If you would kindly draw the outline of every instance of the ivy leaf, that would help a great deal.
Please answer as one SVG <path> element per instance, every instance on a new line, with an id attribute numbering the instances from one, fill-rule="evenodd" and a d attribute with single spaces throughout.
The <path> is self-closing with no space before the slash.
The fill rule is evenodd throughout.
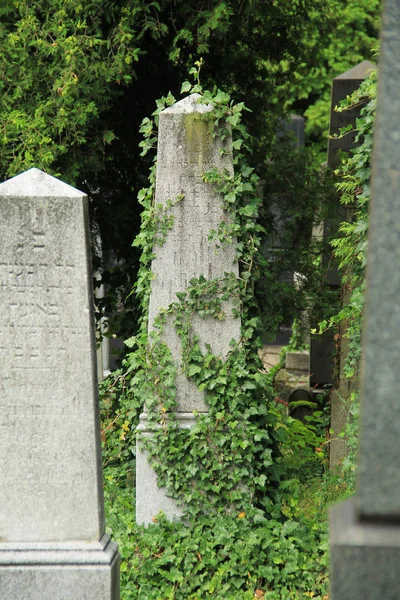
<path id="1" fill-rule="evenodd" d="M 193 364 L 188 366 L 188 376 L 191 377 L 201 372 L 202 368 L 198 365 Z"/>
<path id="2" fill-rule="evenodd" d="M 188 81 L 184 81 L 181 87 L 181 94 L 187 93 L 191 90 L 192 86 L 192 84 Z"/>

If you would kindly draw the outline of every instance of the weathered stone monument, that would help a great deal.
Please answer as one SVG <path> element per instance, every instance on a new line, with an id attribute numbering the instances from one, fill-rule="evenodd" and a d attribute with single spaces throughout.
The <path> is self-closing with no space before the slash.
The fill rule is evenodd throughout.
<path id="1" fill-rule="evenodd" d="M 339 341 L 335 341 L 335 331 L 330 329 L 322 334 L 311 335 L 310 344 L 310 386 L 316 394 L 335 386 L 330 395 L 331 409 L 331 439 L 329 448 L 330 469 L 336 468 L 342 461 L 346 454 L 346 442 L 339 435 L 344 429 L 347 421 L 346 402 L 351 392 L 350 381 L 343 376 L 343 367 L 347 354 L 347 341 L 344 336 L 345 328 L 341 326 Z M 348 152 L 356 146 L 354 131 L 340 137 L 340 130 L 348 126 L 355 127 L 356 121 L 365 103 L 361 102 L 354 107 L 341 111 L 337 110 L 341 102 L 357 90 L 364 79 L 377 67 L 372 63 L 365 60 L 333 79 L 331 93 L 330 122 L 327 155 L 327 165 L 331 170 L 339 166 L 339 152 Z M 338 305 L 348 301 L 349 293 L 346 287 L 341 285 L 341 276 L 331 250 L 329 242 L 332 237 L 336 237 L 340 222 L 351 218 L 351 206 L 346 212 L 336 197 L 329 219 L 324 223 L 322 236 L 324 243 L 323 264 L 326 275 L 324 283 L 325 289 L 335 298 Z M 316 327 L 321 315 L 312 315 L 312 327 Z"/>
<path id="2" fill-rule="evenodd" d="M 400 440 L 400 371 L 399 367 L 400 345 L 400 277 L 395 273 L 388 273 L 388 264 L 395 265 L 400 264 L 400 94 L 400 3 L 396 0 L 384 1 L 379 72 L 378 101 L 375 129 L 369 233 L 368 261 L 366 285 L 366 305 L 363 334 L 363 349 L 361 369 L 361 424 L 358 486 L 356 496 L 334 508 L 331 513 L 331 596 L 333 600 L 398 600 L 400 593 L 400 481 L 399 455 Z"/>
<path id="3" fill-rule="evenodd" d="M 174 221 L 163 245 L 154 246 L 155 257 L 152 264 L 153 276 L 149 312 L 149 328 L 152 329 L 154 321 L 160 310 L 164 309 L 177 300 L 177 293 L 185 291 L 191 279 L 203 276 L 209 280 L 224 277 L 225 272 L 233 273 L 238 277 L 238 265 L 235 255 L 236 248 L 234 243 L 219 248 L 207 239 L 211 230 L 217 230 L 219 223 L 229 218 L 222 207 L 220 195 L 213 186 L 203 181 L 203 174 L 213 168 L 233 174 L 232 159 L 229 140 L 223 143 L 227 152 L 221 155 L 222 142 L 212 136 L 213 126 L 212 105 L 198 104 L 199 94 L 193 94 L 160 113 L 156 181 L 156 203 L 165 206 L 168 200 L 183 198 L 170 209 Z M 172 499 L 167 496 L 165 490 L 157 487 L 156 475 L 151 467 L 139 436 L 137 450 L 136 497 L 136 518 L 138 523 L 150 524 L 153 518 L 161 510 L 171 519 L 180 517 L 181 512 Z M 179 370 L 181 359 L 181 344 L 172 324 L 167 321 L 163 337 L 169 347 L 178 370 L 176 379 L 178 408 L 177 415 L 181 427 L 191 427 L 195 421 L 194 412 L 203 413 L 207 411 L 203 393 Z M 213 353 L 223 357 L 229 352 L 229 341 L 240 339 L 240 319 L 232 317 L 232 302 L 226 301 L 224 307 L 226 317 L 223 321 L 195 317 L 193 325 L 194 333 L 199 336 L 201 345 L 210 344 Z M 149 435 L 148 414 L 145 407 L 138 430 L 141 435 Z"/>
<path id="4" fill-rule="evenodd" d="M 103 503 L 101 457 L 96 371 L 96 361 L 91 286 L 87 198 L 83 193 L 37 169 L 32 169 L 0 185 L 0 524 L 0 599 L 8 600 L 119 600 L 119 560 L 116 546 L 105 533 Z"/>

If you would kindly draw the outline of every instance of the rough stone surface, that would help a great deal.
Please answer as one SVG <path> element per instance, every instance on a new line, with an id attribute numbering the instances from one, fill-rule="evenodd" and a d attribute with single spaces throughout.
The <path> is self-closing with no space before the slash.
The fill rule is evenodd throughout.
<path id="1" fill-rule="evenodd" d="M 168 232 L 164 244 L 154 246 L 155 257 L 152 264 L 152 270 L 155 276 L 152 281 L 149 311 L 149 329 L 153 328 L 154 320 L 161 310 L 178 300 L 176 293 L 185 291 L 191 279 L 203 276 L 208 279 L 222 278 L 226 272 L 238 276 L 238 264 L 235 256 L 236 248 L 234 243 L 218 249 L 215 242 L 209 242 L 208 238 L 211 230 L 216 230 L 220 222 L 229 218 L 222 207 L 220 194 L 210 184 L 203 182 L 203 174 L 212 168 L 233 173 L 232 158 L 228 142 L 226 146 L 228 152 L 220 156 L 221 142 L 212 137 L 212 106 L 198 104 L 199 94 L 193 94 L 160 113 L 156 184 L 156 203 L 165 206 L 168 200 L 173 202 L 179 197 L 184 198 L 167 211 L 174 219 L 173 226 Z M 137 523 L 150 523 L 154 511 L 163 510 L 171 518 L 178 518 L 181 512 L 165 494 L 165 490 L 158 490 L 154 476 L 141 449 L 139 438 L 137 450 L 139 461 L 137 465 Z M 227 300 L 223 306 L 226 317 L 223 321 L 195 316 L 193 322 L 193 333 L 199 337 L 201 346 L 210 345 L 213 353 L 222 357 L 227 356 L 231 339 L 240 340 L 240 320 L 232 315 L 233 303 Z M 194 423 L 193 411 L 206 412 L 207 408 L 203 393 L 180 371 L 181 353 L 181 343 L 171 322 L 167 319 L 162 338 L 167 342 L 179 371 L 176 378 L 178 413 L 182 413 L 182 420 L 187 424 L 187 416 Z M 145 409 L 139 430 L 145 433 L 147 429 Z"/>
<path id="2" fill-rule="evenodd" d="M 286 357 L 285 365 L 286 369 L 292 369 L 309 372 L 310 364 L 310 357 L 309 352 L 304 351 L 302 352 L 287 352 Z"/>
<path id="3" fill-rule="evenodd" d="M 308 372 L 294 369 L 281 369 L 277 374 L 275 378 L 275 384 L 274 386 L 281 399 L 287 401 L 291 393 L 298 388 L 308 388 Z"/>
<path id="4" fill-rule="evenodd" d="M 331 415 L 329 453 L 329 465 L 331 470 L 335 470 L 340 466 L 347 454 L 347 447 L 345 438 L 340 438 L 339 435 L 345 430 L 347 422 L 347 405 L 346 401 L 337 390 L 332 390 L 330 398 L 331 408 Z"/>
<path id="5" fill-rule="evenodd" d="M 331 509 L 330 520 L 330 541 L 331 545 L 330 558 L 330 576 L 331 588 L 329 598 L 336 600 L 398 600 L 399 596 L 400 523 L 363 522 L 359 520 L 355 499 L 353 498 Z"/>
<path id="6" fill-rule="evenodd" d="M 330 542 L 331 570 L 331 600 L 398 600 L 400 587 L 400 475 L 399 464 L 400 404 L 399 400 L 400 374 L 398 359 L 400 352 L 400 313 L 398 300 L 400 292 L 400 278 L 388 274 L 388 264 L 395 265 L 400 261 L 400 215 L 399 192 L 400 170 L 400 127 L 398 117 L 400 106 L 399 88 L 400 84 L 400 3 L 396 0 L 385 0 L 382 25 L 377 113 L 375 123 L 372 182 L 372 194 L 369 222 L 369 238 L 361 374 L 361 417 L 358 484 L 355 498 L 334 508 L 331 512 Z"/>
<path id="7" fill-rule="evenodd" d="M 100 436 L 96 373 L 96 364 L 89 256 L 87 198 L 83 193 L 36 169 L 32 169 L 0 185 L 0 482 L 0 598 L 52 598 L 45 589 L 22 595 L 4 593 L 10 580 L 5 575 L 9 568 L 4 561 L 6 549 L 25 543 L 68 544 L 99 542 L 104 532 Z M 32 567 L 32 577 L 36 578 L 38 572 Z M 83 595 L 79 597 L 93 599 L 98 596 Z M 21 573 L 27 573 L 27 566 L 22 566 Z"/>
<path id="8" fill-rule="evenodd" d="M 36 543 L 0 544 L 0 582 L 1 598 L 12 600 L 28 599 L 33 600 L 107 600 L 119 598 L 119 559 L 116 545 L 109 541 L 109 535 L 104 535 L 100 542 L 62 543 Z"/>
<path id="9" fill-rule="evenodd" d="M 399 400 L 400 380 L 399 358 L 400 354 L 400 277 L 388 271 L 388 265 L 400 265 L 400 208 L 399 195 L 400 173 L 400 130 L 398 116 L 400 112 L 400 98 L 398 91 L 400 84 L 400 3 L 388 0 L 384 12 L 379 73 L 378 104 L 375 127 L 369 235 L 365 321 L 363 336 L 362 379 L 361 383 L 362 403 L 360 449 L 360 483 L 359 496 L 360 510 L 363 515 L 400 518 L 400 473 L 399 464 L 400 404 Z"/>
<path id="10" fill-rule="evenodd" d="M 264 369 L 268 372 L 280 362 L 280 353 L 283 347 L 279 345 L 264 345 L 258 352 L 260 358 L 263 364 Z"/>
<path id="11" fill-rule="evenodd" d="M 231 154 L 220 157 L 221 142 L 212 139 L 212 106 L 198 104 L 199 94 L 193 94 L 160 113 L 156 181 L 156 203 L 164 205 L 168 200 L 174 200 L 180 195 L 184 196 L 183 200 L 170 210 L 174 218 L 174 224 L 162 246 L 155 246 L 155 258 L 152 264 L 152 270 L 155 275 L 152 283 L 149 312 L 150 328 L 158 312 L 177 300 L 177 292 L 185 291 L 191 279 L 202 275 L 207 279 L 221 278 L 226 271 L 238 274 L 238 264 L 235 258 L 235 244 L 217 249 L 216 244 L 208 241 L 209 231 L 217 229 L 220 222 L 228 218 L 221 205 L 221 198 L 211 185 L 203 181 L 203 174 L 214 167 L 233 173 Z M 208 343 L 216 355 L 225 356 L 229 350 L 229 344 L 232 338 L 238 340 L 240 336 L 240 320 L 232 316 L 232 303 L 227 302 L 224 307 L 226 315 L 225 320 L 195 318 L 193 326 L 195 334 L 199 336 L 202 344 Z M 180 412 L 206 411 L 203 393 L 198 391 L 195 385 L 178 373 L 177 384 L 177 399 Z M 176 363 L 180 364 L 181 344 L 172 325 L 167 322 L 165 336 Z"/>

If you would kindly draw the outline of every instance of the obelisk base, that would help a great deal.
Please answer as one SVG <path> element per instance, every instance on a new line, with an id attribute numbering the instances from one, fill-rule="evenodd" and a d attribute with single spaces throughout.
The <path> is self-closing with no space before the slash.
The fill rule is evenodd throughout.
<path id="1" fill-rule="evenodd" d="M 364 521 L 359 520 L 356 508 L 356 498 L 354 497 L 332 508 L 330 512 L 330 551 L 331 569 L 330 573 L 331 589 L 330 600 L 398 600 L 400 596 L 400 523 Z"/>
<path id="2" fill-rule="evenodd" d="M 0 543 L 0 599 L 7 600 L 119 600 L 119 557 L 116 544 L 111 542 L 109 536 L 105 534 L 99 542 L 59 543 Z"/>
<path id="3" fill-rule="evenodd" d="M 153 432 L 149 429 L 147 413 L 143 412 L 140 417 L 140 422 L 137 428 L 138 435 L 136 445 L 136 522 L 141 525 L 148 525 L 155 522 L 155 518 L 161 510 L 170 521 L 179 520 L 182 516 L 182 511 L 173 498 L 167 495 L 165 488 L 159 488 L 157 484 L 157 477 L 149 461 L 149 457 L 148 453 L 143 446 L 142 437 L 151 436 Z M 193 413 L 176 413 L 179 428 L 189 429 L 194 425 L 196 418 Z"/>

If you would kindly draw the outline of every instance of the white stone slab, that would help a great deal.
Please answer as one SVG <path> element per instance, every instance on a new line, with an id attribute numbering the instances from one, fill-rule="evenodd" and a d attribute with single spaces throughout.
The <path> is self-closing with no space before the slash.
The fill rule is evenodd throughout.
<path id="1" fill-rule="evenodd" d="M 60 582 L 61 591 L 53 596 L 46 587 L 38 587 L 38 595 L 18 592 L 8 596 L 10 570 L 6 560 L 7 552 L 22 556 L 18 544 L 62 544 L 75 547 L 77 542 L 97 544 L 102 539 L 105 529 L 104 520 L 99 419 L 88 227 L 88 208 L 85 194 L 34 168 L 0 185 L 0 511 L 0 597 L 18 600 L 25 598 L 67 598 Z M 68 598 L 111 598 L 111 596 L 79 594 Z M 23 580 L 27 572 L 26 564 L 21 569 L 19 582 Z M 118 562 L 115 546 L 111 562 Z M 35 570 L 31 577 L 36 578 L 39 571 Z"/>

